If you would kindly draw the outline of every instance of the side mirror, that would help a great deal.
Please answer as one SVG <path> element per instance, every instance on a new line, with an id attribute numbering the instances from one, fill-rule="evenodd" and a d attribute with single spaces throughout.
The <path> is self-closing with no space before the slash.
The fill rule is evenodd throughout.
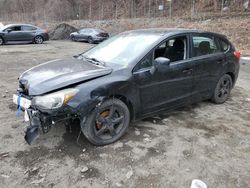
<path id="1" fill-rule="evenodd" d="M 13 30 L 11 29 L 10 29 L 5 30 L 9 33 Z"/>
<path id="2" fill-rule="evenodd" d="M 154 74 L 157 70 L 159 71 L 163 71 L 167 69 L 168 69 L 170 63 L 170 59 L 163 57 L 159 57 L 154 60 L 152 69 L 150 70 L 151 74 Z"/>

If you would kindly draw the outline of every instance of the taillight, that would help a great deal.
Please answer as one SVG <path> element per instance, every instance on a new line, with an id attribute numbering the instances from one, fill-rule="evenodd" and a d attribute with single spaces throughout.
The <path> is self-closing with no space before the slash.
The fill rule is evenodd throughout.
<path id="1" fill-rule="evenodd" d="M 241 55 L 240 51 L 236 51 L 235 50 L 234 55 L 237 59 L 239 62 L 240 60 Z"/>

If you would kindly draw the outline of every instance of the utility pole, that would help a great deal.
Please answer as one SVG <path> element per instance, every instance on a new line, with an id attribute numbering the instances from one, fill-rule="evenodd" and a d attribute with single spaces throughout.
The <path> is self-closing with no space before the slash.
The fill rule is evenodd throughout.
<path id="1" fill-rule="evenodd" d="M 171 20 L 172 17 L 172 0 L 168 0 L 170 3 L 169 16 Z"/>
<path id="2" fill-rule="evenodd" d="M 221 17 L 223 14 L 224 2 L 224 0 L 222 0 L 221 3 Z"/>
<path id="3" fill-rule="evenodd" d="M 89 13 L 89 20 L 91 20 L 92 12 L 92 0 L 90 0 Z"/>
<path id="4" fill-rule="evenodd" d="M 151 0 L 149 0 L 149 13 L 148 11 L 149 15 L 149 19 L 151 16 Z"/>
<path id="5" fill-rule="evenodd" d="M 115 19 L 117 19 L 118 12 L 116 11 L 118 11 L 117 8 L 117 1 L 115 1 Z"/>
<path id="6" fill-rule="evenodd" d="M 100 15 L 102 15 L 101 19 L 103 19 L 104 15 L 104 8 L 103 1 L 101 0 L 102 2 L 102 14 Z"/>

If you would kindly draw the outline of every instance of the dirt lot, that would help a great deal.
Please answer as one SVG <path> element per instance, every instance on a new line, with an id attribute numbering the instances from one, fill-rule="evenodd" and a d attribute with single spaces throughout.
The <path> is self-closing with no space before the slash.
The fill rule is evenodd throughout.
<path id="1" fill-rule="evenodd" d="M 23 131 L 24 125 L 23 118 L 15 118 L 15 107 L 12 103 L 12 96 L 17 86 L 17 77 L 25 70 L 33 66 L 55 58 L 61 58 L 74 55 L 81 52 L 90 47 L 88 44 L 57 41 L 51 41 L 41 45 L 9 45 L 0 47 L 0 103 L 1 107 L 0 120 L 0 187 L 143 187 L 166 187 L 170 188 L 181 187 L 190 187 L 192 180 L 197 178 L 202 180 L 211 188 L 234 188 L 238 187 L 243 188 L 249 187 L 250 183 L 250 80 L 250 63 L 242 63 L 240 76 L 229 100 L 224 105 L 214 105 L 208 101 L 186 107 L 168 114 L 164 114 L 135 123 L 131 125 L 127 134 L 117 143 L 103 147 L 94 147 L 87 142 L 81 134 L 79 145 L 76 141 L 79 132 L 77 128 L 73 128 L 72 133 L 66 131 L 63 125 L 56 125 L 50 133 L 41 137 L 37 143 L 31 146 L 27 145 L 23 138 Z"/>

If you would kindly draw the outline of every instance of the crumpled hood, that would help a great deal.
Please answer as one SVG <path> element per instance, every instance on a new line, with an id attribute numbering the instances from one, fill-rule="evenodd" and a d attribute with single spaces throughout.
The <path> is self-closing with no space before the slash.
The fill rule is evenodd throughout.
<path id="1" fill-rule="evenodd" d="M 21 75 L 19 79 L 19 83 L 27 90 L 28 90 L 28 94 L 33 96 L 36 95 L 41 95 L 48 92 L 68 86 L 74 84 L 82 82 L 89 80 L 109 74 L 112 72 L 112 69 L 108 67 L 104 67 L 98 66 L 81 59 L 69 58 L 71 59 L 67 59 L 61 60 L 61 59 L 50 61 L 46 63 L 36 66 L 26 71 Z"/>

